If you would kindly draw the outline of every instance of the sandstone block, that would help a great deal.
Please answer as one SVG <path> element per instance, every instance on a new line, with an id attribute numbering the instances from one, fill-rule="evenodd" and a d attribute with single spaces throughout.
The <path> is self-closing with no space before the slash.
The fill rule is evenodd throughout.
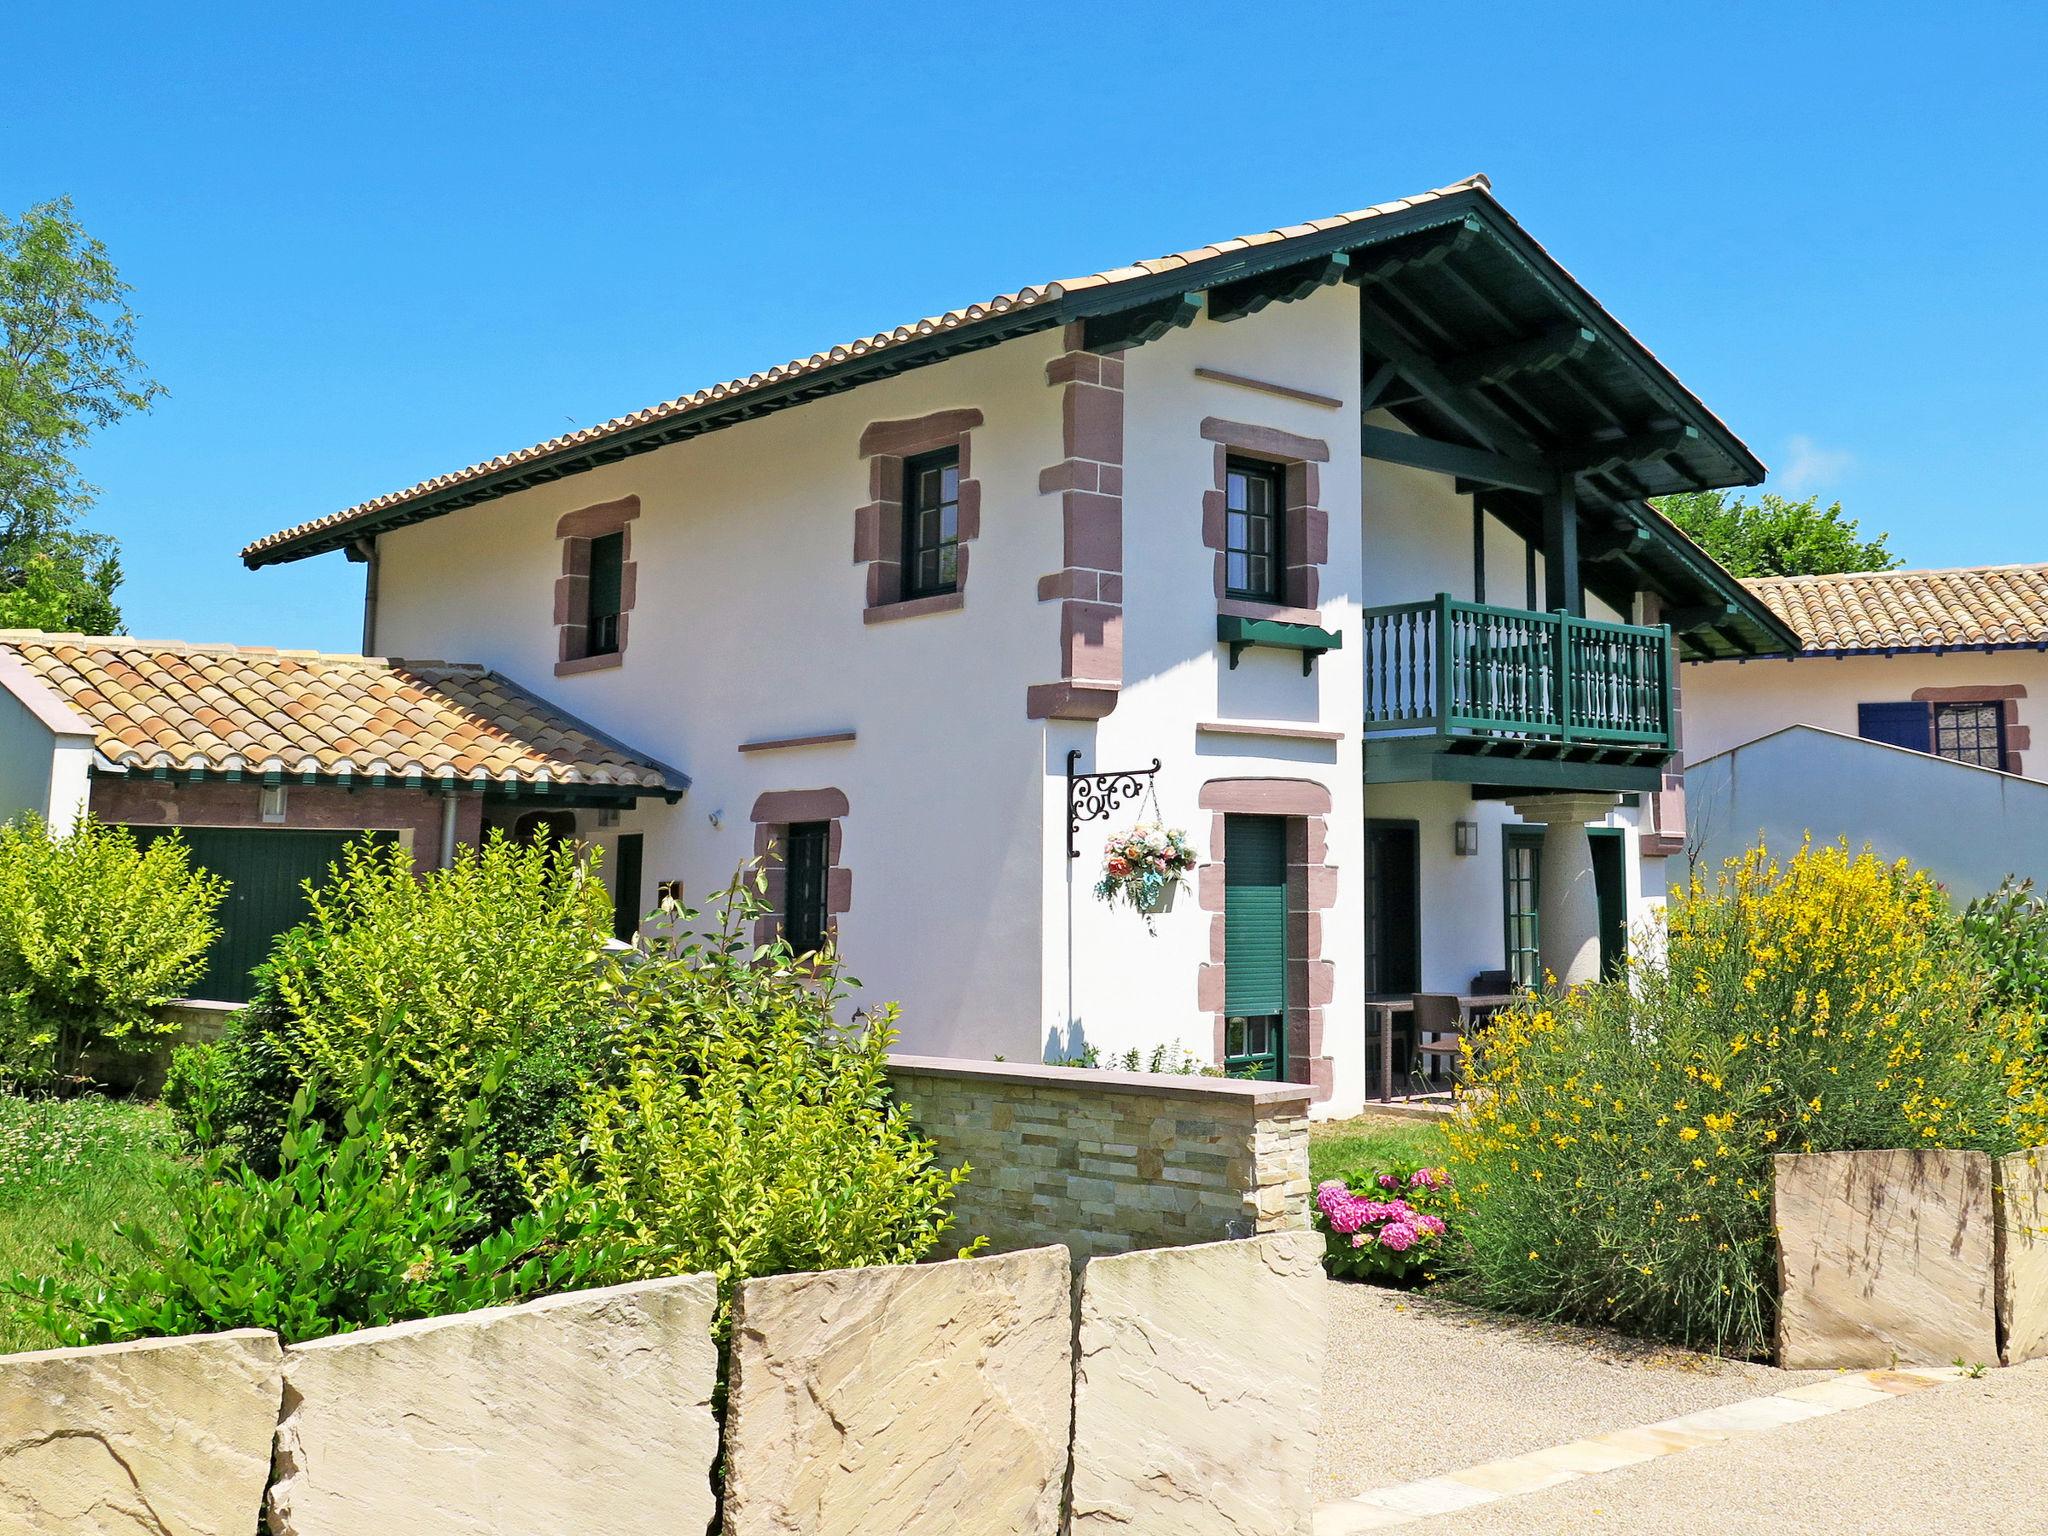
<path id="1" fill-rule="evenodd" d="M 1328 1301 L 1320 1234 L 1289 1232 L 1192 1247 L 1150 1250 L 1089 1261 L 1082 1283 L 1075 1409 L 1072 1532 L 1123 1536 L 1297 1536 L 1310 1530 Z"/>
<path id="2" fill-rule="evenodd" d="M 274 1335 L 257 1329 L 219 1334 L 0 1356 L 0 1530 L 32 1536 L 250 1536 L 260 1519 L 281 1395 L 281 1350 Z"/>
<path id="3" fill-rule="evenodd" d="M 1794 1369 L 1855 1368 L 1997 1360 L 1991 1159 L 1984 1153 L 1949 1150 L 1897 1150 L 1781 1155 L 1774 1158 L 1773 1220 L 1778 1234 L 1780 1307 L 1777 1334 L 1778 1364 Z"/>
<path id="4" fill-rule="evenodd" d="M 294 1347 L 286 1353 L 286 1414 L 278 1428 L 278 1480 L 270 1495 L 272 1536 L 551 1536 L 602 1531 L 608 1536 L 674 1536 L 706 1530 L 714 1510 L 711 1470 L 719 1439 L 710 1404 L 718 1363 L 710 1334 L 716 1289 L 710 1275 L 696 1275 L 572 1293 L 532 1302 L 347 1334 Z"/>
<path id="5" fill-rule="evenodd" d="M 2009 1365 L 2048 1356 L 2048 1148 L 2036 1148 L 1999 1159 L 1996 1173 L 1998 1185 L 1998 1254 L 1997 1303 L 2004 1362 Z"/>
<path id="6" fill-rule="evenodd" d="M 1055 1245 L 991 1258 L 764 1278 L 742 1285 L 734 1330 L 726 1448 L 725 1536 L 1058 1536 L 1071 1418 L 1071 1284 L 1068 1251 Z"/>

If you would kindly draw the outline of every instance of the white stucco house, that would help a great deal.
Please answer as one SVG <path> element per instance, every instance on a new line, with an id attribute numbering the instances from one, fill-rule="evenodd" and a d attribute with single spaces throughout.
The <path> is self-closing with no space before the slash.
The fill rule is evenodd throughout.
<path id="1" fill-rule="evenodd" d="M 639 786 L 529 775 L 516 792 L 604 850 L 622 913 L 649 908 L 664 887 L 701 900 L 755 855 L 769 855 L 776 922 L 801 943 L 834 935 L 869 1004 L 898 999 L 907 1050 L 1021 1061 L 1180 1042 L 1207 1058 L 1314 1085 L 1321 1114 L 1353 1112 L 1372 1087 L 1364 1027 L 1371 998 L 1473 988 L 1481 974 L 1592 976 L 1661 898 L 1684 828 L 1676 767 L 1679 660 L 1764 654 L 1793 645 L 1786 624 L 1649 508 L 1652 495 L 1760 481 L 1757 458 L 1472 179 L 1428 194 L 992 298 L 690 394 L 283 529 L 243 550 L 249 568 L 337 553 L 365 565 L 364 652 L 388 658 L 448 657 L 519 687 L 643 774 Z M 1104 836 L 1139 816 L 1149 792 L 1201 854 L 1193 889 L 1148 929 L 1092 896 Z M 429 794 L 486 795 L 460 768 L 413 777 Z"/>
<path id="2" fill-rule="evenodd" d="M 2048 758 L 2032 748 L 2031 733 L 2048 703 L 2048 564 L 2017 565 L 1761 579 L 1744 585 L 1798 635 L 1799 649 L 1785 658 L 1707 658 L 1684 668 L 1689 861 L 1711 868 L 1762 838 L 1773 848 L 1840 839 L 1927 867 L 1961 896 L 1979 895 L 2013 873 L 2048 885 Z"/>

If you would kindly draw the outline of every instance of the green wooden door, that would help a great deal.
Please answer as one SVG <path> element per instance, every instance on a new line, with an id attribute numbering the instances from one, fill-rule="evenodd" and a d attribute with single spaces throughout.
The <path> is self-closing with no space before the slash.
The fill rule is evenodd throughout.
<path id="1" fill-rule="evenodd" d="M 1627 904 L 1626 900 L 1624 831 L 1615 828 L 1589 830 L 1595 887 L 1600 951 L 1600 968 L 1603 979 L 1612 977 L 1620 971 L 1628 946 Z"/>
<path id="2" fill-rule="evenodd" d="M 1225 1068 L 1274 1081 L 1284 1078 L 1288 958 L 1286 820 L 1279 817 L 1233 815 L 1225 817 Z"/>
<path id="3" fill-rule="evenodd" d="M 307 910 L 303 882 L 325 883 L 328 867 L 340 859 L 344 847 L 363 833 L 202 827 L 177 829 L 189 849 L 193 863 L 227 879 L 231 887 L 215 917 L 222 931 L 208 955 L 206 971 L 192 988 L 192 995 L 231 1002 L 246 1002 L 253 991 L 249 973 L 266 959 L 273 939 L 302 920 Z M 135 826 L 137 841 L 145 845 L 175 829 Z M 389 840 L 394 834 L 375 833 L 377 841 Z"/>

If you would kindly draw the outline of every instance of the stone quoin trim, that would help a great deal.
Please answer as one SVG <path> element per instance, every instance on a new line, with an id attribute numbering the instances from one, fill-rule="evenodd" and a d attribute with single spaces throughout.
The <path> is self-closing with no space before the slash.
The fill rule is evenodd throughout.
<path id="1" fill-rule="evenodd" d="M 1047 364 L 1047 384 L 1061 390 L 1063 460 L 1040 473 L 1039 493 L 1060 496 L 1064 567 L 1038 580 L 1039 601 L 1060 603 L 1058 680 L 1027 689 L 1027 715 L 1034 719 L 1099 719 L 1114 710 L 1122 680 L 1123 550 L 1124 364 L 1122 358 L 1085 350 L 1080 324 L 1062 333 L 1067 350 Z"/>
<path id="2" fill-rule="evenodd" d="M 637 565 L 632 559 L 630 524 L 640 516 L 639 497 L 629 496 L 569 512 L 557 520 L 556 536 L 562 547 L 563 571 L 554 588 L 554 622 L 558 631 L 558 658 L 554 672 L 559 676 L 620 665 L 627 646 L 630 613 L 636 597 Z M 589 599 L 590 552 L 592 540 L 616 532 L 623 539 L 618 646 L 616 652 L 595 656 L 588 655 L 585 618 Z"/>
<path id="3" fill-rule="evenodd" d="M 1320 505 L 1320 464 L 1329 462 L 1330 450 L 1326 441 L 1275 429 L 1210 417 L 1201 421 L 1200 437 L 1214 444 L 1214 487 L 1204 492 L 1202 526 L 1204 545 L 1214 551 L 1214 591 L 1221 614 L 1319 624 L 1320 569 L 1329 559 L 1329 515 Z M 1279 464 L 1284 470 L 1284 506 L 1281 538 L 1284 563 L 1281 587 L 1283 602 L 1277 606 L 1227 597 L 1227 461 L 1232 455 Z"/>
<path id="4" fill-rule="evenodd" d="M 1212 812 L 1208 861 L 1196 869 L 1199 908 L 1211 914 L 1209 960 L 1197 970 L 1197 1008 L 1213 1015 L 1213 1055 L 1219 1064 L 1223 1061 L 1226 933 L 1225 918 L 1225 817 L 1234 813 L 1287 818 L 1288 918 L 1289 961 L 1286 1048 L 1289 1079 L 1311 1084 L 1314 1100 L 1328 1099 L 1333 1089 L 1333 1060 L 1323 1052 L 1324 1016 L 1334 992 L 1335 963 L 1323 958 L 1323 914 L 1335 904 L 1338 870 L 1328 860 L 1328 817 L 1333 803 L 1328 787 L 1306 779 L 1241 778 L 1206 781 L 1198 795 L 1199 808 Z"/>
<path id="5" fill-rule="evenodd" d="M 843 822 L 849 811 L 848 797 L 837 788 L 764 792 L 757 798 L 749 816 L 755 827 L 754 855 L 764 863 L 765 898 L 774 912 L 756 921 L 755 944 L 773 943 L 786 907 L 785 871 L 782 860 L 789 825 L 821 821 L 830 824 L 826 884 L 827 934 L 837 943 L 838 917 L 851 908 L 852 873 L 843 863 Z"/>
<path id="6" fill-rule="evenodd" d="M 1683 748 L 1681 661 L 1678 636 L 1671 637 L 1668 670 L 1673 751 L 1662 770 L 1660 788 L 1645 798 L 1646 815 L 1639 819 L 1638 845 L 1641 858 L 1669 858 L 1685 852 L 1686 840 L 1685 763 Z M 1663 602 L 1656 594 L 1643 594 L 1641 623 L 1652 626 L 1662 621 Z"/>
<path id="7" fill-rule="evenodd" d="M 864 621 L 870 623 L 961 609 L 969 571 L 969 543 L 979 536 L 981 499 L 979 482 L 971 477 L 970 433 L 985 421 L 980 409 L 963 408 L 940 411 L 919 418 L 869 423 L 861 435 L 858 453 L 869 465 L 869 501 L 855 511 L 853 562 L 867 566 Z M 905 463 L 909 458 L 950 449 L 958 452 L 957 559 L 955 591 L 905 601 L 903 595 Z"/>
<path id="8" fill-rule="evenodd" d="M 2004 738 L 2003 771 L 2016 775 L 2022 774 L 2022 754 L 2031 748 L 2031 729 L 2018 723 L 2018 700 L 2027 697 L 2027 689 L 2023 684 L 2005 685 L 1974 685 L 1920 688 L 1911 695 L 1912 701 L 1929 703 L 1930 707 L 1936 703 L 2000 704 Z"/>

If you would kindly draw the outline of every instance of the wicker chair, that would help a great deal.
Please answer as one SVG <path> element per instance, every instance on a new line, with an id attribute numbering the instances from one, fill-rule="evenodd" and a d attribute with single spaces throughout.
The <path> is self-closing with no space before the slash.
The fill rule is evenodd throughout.
<path id="1" fill-rule="evenodd" d="M 1463 1008 L 1459 997 L 1454 994 L 1416 993 L 1414 997 L 1413 1014 L 1415 1076 L 1421 1078 L 1426 1092 L 1437 1073 L 1431 1070 L 1432 1063 L 1441 1063 L 1441 1076 L 1447 1089 L 1453 1080 L 1463 1041 Z"/>

